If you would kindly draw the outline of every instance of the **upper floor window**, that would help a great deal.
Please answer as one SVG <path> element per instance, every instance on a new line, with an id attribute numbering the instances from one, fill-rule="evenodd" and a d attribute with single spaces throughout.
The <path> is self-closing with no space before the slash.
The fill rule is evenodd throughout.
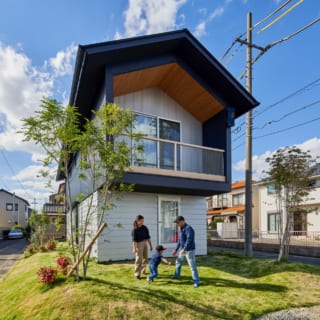
<path id="1" fill-rule="evenodd" d="M 244 193 L 242 193 L 238 194 L 232 195 L 232 202 L 233 206 L 239 205 L 243 205 L 245 204 L 245 200 Z"/>
<path id="2" fill-rule="evenodd" d="M 217 203 L 218 207 L 228 207 L 228 195 L 226 194 L 220 194 L 222 195 L 218 195 L 217 198 Z"/>
<path id="3" fill-rule="evenodd" d="M 18 203 L 15 203 L 13 206 L 13 203 L 6 203 L 6 211 L 14 211 L 12 210 L 17 211 L 18 211 Z M 14 209 L 15 206 L 15 210 Z"/>
<path id="4" fill-rule="evenodd" d="M 268 184 L 267 187 L 267 193 L 270 194 L 275 194 L 276 193 L 276 189 L 274 184 Z"/>
<path id="5" fill-rule="evenodd" d="M 180 123 L 173 121 L 142 114 L 135 114 L 133 133 L 138 133 L 148 138 L 153 138 L 151 139 L 140 139 L 138 144 L 143 146 L 143 152 L 140 156 L 136 164 L 143 165 L 141 166 L 169 169 L 180 169 L 180 147 L 168 142 L 155 140 L 157 139 L 161 139 L 180 142 Z"/>

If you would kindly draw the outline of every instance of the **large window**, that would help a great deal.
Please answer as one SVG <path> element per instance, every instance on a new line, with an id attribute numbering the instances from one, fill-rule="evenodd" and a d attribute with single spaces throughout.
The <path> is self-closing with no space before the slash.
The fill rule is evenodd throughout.
<path id="1" fill-rule="evenodd" d="M 133 133 L 140 134 L 147 137 L 156 138 L 157 136 L 157 119 L 154 117 L 144 115 L 136 114 L 134 124 Z M 141 139 L 138 143 L 143 146 L 143 153 L 139 154 L 139 164 L 146 167 L 157 167 L 157 142 L 155 141 L 145 139 Z"/>
<path id="2" fill-rule="evenodd" d="M 280 229 L 280 213 L 269 213 L 268 216 L 268 232 L 275 233 L 273 232 L 278 232 Z"/>
<path id="3" fill-rule="evenodd" d="M 139 155 L 137 164 L 148 167 L 154 167 L 166 169 L 173 169 L 180 170 L 180 147 L 175 148 L 174 143 L 162 142 L 146 139 L 142 139 L 137 143 L 143 146 L 143 152 Z M 180 142 L 180 123 L 143 114 L 135 114 L 133 133 L 139 133 L 146 137 L 163 139 Z"/>
<path id="4" fill-rule="evenodd" d="M 176 243 L 178 236 L 178 230 L 176 225 L 174 222 L 175 218 L 179 215 L 179 199 L 174 199 L 160 198 L 159 201 L 159 243 L 164 244 Z"/>
<path id="5" fill-rule="evenodd" d="M 174 163 L 177 162 L 177 170 L 181 169 L 180 168 L 180 150 L 179 145 L 176 149 L 174 144 L 164 142 L 160 142 L 159 148 L 160 150 L 160 168 L 169 169 L 174 169 Z M 180 124 L 176 122 L 171 121 L 162 119 L 159 119 L 159 138 L 174 141 L 180 141 Z M 176 162 L 174 158 L 175 158 L 176 156 Z"/>

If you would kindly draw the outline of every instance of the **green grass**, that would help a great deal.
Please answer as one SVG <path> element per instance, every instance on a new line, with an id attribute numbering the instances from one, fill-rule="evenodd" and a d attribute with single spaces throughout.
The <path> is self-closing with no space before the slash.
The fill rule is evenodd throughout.
<path id="1" fill-rule="evenodd" d="M 175 266 L 159 265 L 159 277 L 150 285 L 143 279 L 138 281 L 133 278 L 133 261 L 115 262 L 104 264 L 91 263 L 88 272 L 88 280 L 76 283 L 72 277 L 59 276 L 56 283 L 51 287 L 39 283 L 36 271 L 42 266 L 51 266 L 56 267 L 55 260 L 58 255 L 57 251 L 43 253 L 38 253 L 30 257 L 21 259 L 0 283 L 1 300 L 0 319 L 64 320 L 119 319 L 184 319 L 253 319 L 268 312 L 293 307 L 312 306 L 320 303 L 320 268 L 299 263 L 278 263 L 272 260 L 255 259 L 224 252 L 212 252 L 207 256 L 197 258 L 201 284 L 199 288 L 193 288 L 190 272 L 188 265 L 184 265 L 181 280 L 170 279 Z"/>

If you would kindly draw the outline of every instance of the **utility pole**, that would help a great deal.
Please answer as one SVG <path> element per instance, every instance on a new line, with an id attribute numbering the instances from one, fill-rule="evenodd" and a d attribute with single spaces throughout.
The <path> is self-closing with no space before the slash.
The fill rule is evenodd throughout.
<path id="1" fill-rule="evenodd" d="M 245 172 L 245 235 L 244 252 L 246 256 L 252 256 L 252 112 L 251 110 L 246 113 L 246 156 L 245 165 L 246 163 Z M 247 91 L 252 95 L 252 14 L 250 11 L 247 16 L 247 83 L 246 81 Z"/>

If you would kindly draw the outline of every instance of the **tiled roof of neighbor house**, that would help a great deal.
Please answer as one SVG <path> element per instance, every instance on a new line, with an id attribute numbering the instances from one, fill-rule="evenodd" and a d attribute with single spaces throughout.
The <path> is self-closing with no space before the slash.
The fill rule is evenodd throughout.
<path id="1" fill-rule="evenodd" d="M 232 190 L 239 188 L 241 188 L 245 187 L 245 180 L 241 181 L 237 181 L 233 183 L 232 184 Z"/>
<path id="2" fill-rule="evenodd" d="M 224 209 L 220 209 L 208 210 L 207 213 L 209 215 L 216 215 L 233 214 L 237 214 L 242 212 L 245 211 L 245 206 L 243 205 L 238 205 L 228 208 Z"/>

